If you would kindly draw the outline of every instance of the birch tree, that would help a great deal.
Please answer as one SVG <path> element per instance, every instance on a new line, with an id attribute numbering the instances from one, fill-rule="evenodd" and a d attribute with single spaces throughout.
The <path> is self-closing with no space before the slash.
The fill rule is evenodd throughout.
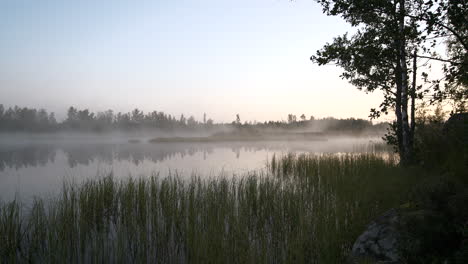
<path id="1" fill-rule="evenodd" d="M 344 71 L 341 76 L 359 89 L 369 93 L 378 90 L 383 92 L 384 98 L 378 109 L 371 109 L 371 118 L 376 118 L 391 111 L 395 113 L 396 121 L 394 125 L 395 137 L 393 142 L 398 148 L 402 164 L 407 164 L 412 161 L 413 149 L 414 124 L 410 124 L 408 109 L 408 101 L 411 96 L 414 101 L 416 85 L 411 90 L 409 77 L 412 61 L 410 53 L 425 42 L 422 31 L 419 27 L 417 18 L 420 14 L 424 2 L 419 0 L 316 0 L 322 6 L 325 14 L 335 16 L 340 16 L 358 30 L 350 37 L 347 33 L 334 39 L 332 43 L 328 43 L 310 59 L 314 62 L 322 65 L 333 63 L 341 67 Z M 411 110 L 414 111 L 414 102 Z"/>

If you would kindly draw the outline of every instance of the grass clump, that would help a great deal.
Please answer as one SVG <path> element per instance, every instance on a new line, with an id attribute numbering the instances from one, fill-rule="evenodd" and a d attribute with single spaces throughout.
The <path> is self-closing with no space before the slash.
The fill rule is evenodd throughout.
<path id="1" fill-rule="evenodd" d="M 254 173 L 238 178 L 207 178 L 193 177 L 189 180 L 183 180 L 176 176 L 160 178 L 156 175 L 146 178 L 116 180 L 111 175 L 79 184 L 64 184 L 61 195 L 54 200 L 48 201 L 36 198 L 30 208 L 23 208 L 19 201 L 11 201 L 0 206 L 0 262 L 19 262 L 80 263 L 84 262 L 147 263 L 343 263 L 356 237 L 370 220 L 389 208 L 406 201 L 408 190 L 425 174 L 418 170 L 400 168 L 392 157 L 386 158 L 371 154 L 345 154 L 341 155 L 288 155 L 272 159 L 266 172 Z"/>

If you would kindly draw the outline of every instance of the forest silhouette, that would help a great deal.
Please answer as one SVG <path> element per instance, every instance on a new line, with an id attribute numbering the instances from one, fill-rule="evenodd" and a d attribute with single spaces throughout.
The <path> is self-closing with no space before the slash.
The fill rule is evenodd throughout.
<path id="1" fill-rule="evenodd" d="M 378 123 L 374 124 L 370 121 L 357 118 L 340 119 L 331 117 L 317 119 L 312 116 L 307 119 L 303 113 L 299 118 L 292 114 L 288 114 L 287 120 L 258 122 L 246 121 L 242 123 L 238 113 L 235 120 L 230 123 L 215 123 L 212 118 L 207 118 L 205 112 L 203 121 L 198 121 L 192 116 L 187 117 L 183 114 L 179 117 L 160 111 L 145 112 L 136 108 L 132 111 L 124 113 L 120 112 L 116 113 L 112 110 L 94 113 L 88 109 L 80 109 L 69 106 L 66 118 L 62 121 L 57 120 L 54 113 L 46 110 L 17 106 L 6 108 L 0 103 L 0 132 L 57 132 L 61 131 L 92 132 L 127 131 L 143 130 L 182 131 L 203 131 L 213 132 L 224 128 L 239 129 L 253 128 L 258 129 L 302 129 L 306 130 L 312 128 L 321 132 L 338 131 L 356 133 L 365 131 L 377 133 L 386 131 L 388 123 Z"/>

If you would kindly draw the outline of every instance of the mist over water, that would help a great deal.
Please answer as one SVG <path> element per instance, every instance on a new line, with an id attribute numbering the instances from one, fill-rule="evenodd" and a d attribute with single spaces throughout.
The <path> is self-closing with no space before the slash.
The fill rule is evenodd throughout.
<path id="1" fill-rule="evenodd" d="M 274 155 L 278 156 L 289 153 L 349 153 L 370 151 L 372 144 L 380 142 L 380 138 L 372 137 L 337 137 L 324 141 L 282 141 L 195 143 L 149 143 L 143 139 L 135 143 L 130 143 L 128 137 L 107 137 L 105 141 L 97 137 L 89 137 L 85 139 L 76 135 L 62 140 L 41 135 L 41 139 L 17 136 L 7 140 L 4 136 L 0 142 L 0 199 L 6 201 L 16 198 L 27 201 L 36 196 L 48 196 L 53 197 L 60 189 L 65 181 L 78 183 L 84 180 L 103 176 L 112 173 L 115 178 L 136 177 L 146 177 L 157 174 L 161 177 L 176 175 L 183 178 L 187 178 L 196 175 L 201 177 L 240 176 L 252 171 L 260 171 L 265 169 L 268 161 Z"/>

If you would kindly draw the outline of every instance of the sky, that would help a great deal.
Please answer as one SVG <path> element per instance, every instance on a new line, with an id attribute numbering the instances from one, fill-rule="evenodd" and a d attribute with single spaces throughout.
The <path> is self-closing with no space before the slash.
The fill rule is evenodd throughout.
<path id="1" fill-rule="evenodd" d="M 111 110 L 126 112 L 138 107 L 145 112 L 155 110 L 178 116 L 182 114 L 202 119 L 203 113 L 217 122 L 230 122 L 239 114 L 244 121 L 286 120 L 289 113 L 316 117 L 367 118 L 371 107 L 378 107 L 382 94 L 367 94 L 358 90 L 340 78 L 341 69 L 334 66 L 317 66 L 310 61 L 310 56 L 333 38 L 352 29 L 342 19 L 322 14 L 320 6 L 312 0 L 164 0 L 123 1 L 119 0 L 86 0 L 74 1 L 52 0 L 0 0 L 0 104 L 44 108 L 54 112 L 61 119 L 70 105 L 97 111 Z"/>

